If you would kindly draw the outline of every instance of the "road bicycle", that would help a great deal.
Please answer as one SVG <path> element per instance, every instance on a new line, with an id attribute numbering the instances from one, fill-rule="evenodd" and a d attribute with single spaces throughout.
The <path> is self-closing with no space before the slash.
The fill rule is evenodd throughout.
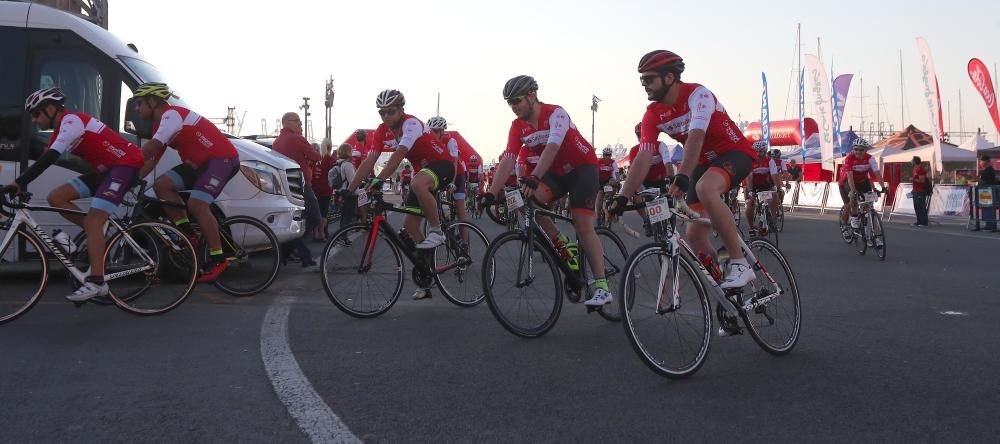
<path id="1" fill-rule="evenodd" d="M 777 226 L 777 219 L 771 208 L 771 203 L 773 199 L 777 198 L 776 192 L 772 191 L 759 191 L 755 192 L 751 191 L 749 195 L 753 196 L 754 206 L 754 220 L 749 221 L 751 238 L 761 238 L 770 240 L 775 246 L 779 246 L 779 230 Z"/>
<path id="2" fill-rule="evenodd" d="M 879 214 L 874 208 L 881 194 L 876 190 L 875 191 L 859 194 L 857 200 L 858 228 L 851 227 L 844 232 L 844 240 L 848 243 L 854 243 L 857 252 L 861 255 L 865 255 L 868 248 L 872 248 L 875 252 L 880 261 L 884 261 L 887 253 L 887 248 L 884 228 Z"/>

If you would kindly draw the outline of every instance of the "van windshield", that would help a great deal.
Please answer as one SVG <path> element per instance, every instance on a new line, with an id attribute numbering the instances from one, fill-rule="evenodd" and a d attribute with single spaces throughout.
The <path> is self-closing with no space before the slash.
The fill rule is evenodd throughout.
<path id="1" fill-rule="evenodd" d="M 139 77 L 140 82 L 144 83 L 149 82 L 155 82 L 166 83 L 165 79 L 159 71 L 152 65 L 142 60 L 126 56 L 119 56 L 120 59 L 127 65 L 129 69 Z"/>

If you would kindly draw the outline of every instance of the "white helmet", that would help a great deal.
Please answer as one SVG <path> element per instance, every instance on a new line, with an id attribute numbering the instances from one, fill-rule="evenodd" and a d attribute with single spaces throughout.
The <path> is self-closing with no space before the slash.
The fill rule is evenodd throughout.
<path id="1" fill-rule="evenodd" d="M 767 144 L 763 141 L 758 141 L 753 143 L 753 149 L 759 153 L 765 151 L 767 148 Z"/>
<path id="2" fill-rule="evenodd" d="M 603 147 L 602 154 L 604 156 L 612 156 L 613 152 L 611 147 L 605 147 L 604 149 Z"/>
<path id="3" fill-rule="evenodd" d="M 434 117 L 430 118 L 427 122 L 427 126 L 431 129 L 436 129 L 445 130 L 448 124 L 445 118 L 437 116 L 439 117 Z"/>
<path id="4" fill-rule="evenodd" d="M 394 106 L 405 106 L 405 99 L 403 95 L 400 91 L 393 89 L 388 89 L 380 92 L 377 98 L 376 104 L 378 108 L 384 108 Z"/>
<path id="5" fill-rule="evenodd" d="M 45 102 L 52 101 L 56 102 L 62 107 L 66 99 L 65 95 L 61 89 L 57 87 L 51 87 L 38 90 L 27 97 L 25 104 L 25 110 L 30 112 Z"/>
<path id="6" fill-rule="evenodd" d="M 871 146 L 867 140 L 863 138 L 859 137 L 853 141 L 853 148 L 858 148 L 860 147 L 866 150 L 870 148 Z"/>

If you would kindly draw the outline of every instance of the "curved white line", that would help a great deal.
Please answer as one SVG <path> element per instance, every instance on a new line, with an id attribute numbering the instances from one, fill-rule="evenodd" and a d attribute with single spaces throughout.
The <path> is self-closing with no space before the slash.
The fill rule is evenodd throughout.
<path id="1" fill-rule="evenodd" d="M 300 427 L 313 443 L 357 443 L 361 442 L 348 428 L 321 398 L 302 371 L 291 350 L 288 339 L 288 318 L 291 306 L 297 299 L 293 296 L 277 296 L 266 314 L 261 329 L 261 354 L 265 369 L 276 394 Z"/>

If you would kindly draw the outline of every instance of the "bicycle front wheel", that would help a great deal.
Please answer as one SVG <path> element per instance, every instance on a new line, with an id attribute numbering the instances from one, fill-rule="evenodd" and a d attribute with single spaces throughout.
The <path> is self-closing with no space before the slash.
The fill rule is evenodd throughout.
<path id="1" fill-rule="evenodd" d="M 255 295 L 269 287 L 278 275 L 280 263 L 279 244 L 276 236 L 271 229 L 262 222 L 254 218 L 246 216 L 235 216 L 225 219 L 219 228 L 223 251 L 229 266 L 214 283 L 215 287 L 227 294 L 238 297 Z"/>
<path id="2" fill-rule="evenodd" d="M 105 279 L 110 289 L 110 297 L 118 307 L 130 313 L 140 315 L 157 315 L 172 310 L 184 302 L 194 288 L 198 271 L 198 260 L 188 238 L 180 231 L 172 226 L 156 222 L 146 222 L 133 225 L 114 234 L 108 242 L 104 255 Z"/>
<path id="3" fill-rule="evenodd" d="M 673 258 L 664 244 L 652 243 L 643 246 L 632 253 L 626 265 L 619 292 L 622 296 L 621 315 L 627 336 L 633 348 L 643 362 L 657 374 L 673 379 L 683 378 L 694 374 L 704 363 L 710 346 L 712 330 L 711 310 L 706 290 L 690 260 L 683 256 Z M 681 307 L 667 313 L 664 308 L 670 305 L 676 281 Z M 672 263 L 673 259 L 678 261 L 675 273 Z"/>
<path id="4" fill-rule="evenodd" d="M 749 247 L 758 261 L 753 268 L 756 275 L 755 280 L 744 289 L 744 301 L 754 302 L 766 300 L 763 304 L 747 312 L 741 312 L 744 322 L 753 338 L 761 348 L 774 355 L 788 354 L 798 341 L 801 325 L 801 311 L 799 294 L 794 275 L 786 260 L 777 247 L 763 240 L 754 240 L 749 243 Z"/>
<path id="5" fill-rule="evenodd" d="M 627 250 L 620 237 L 607 228 L 600 227 L 595 230 L 603 248 L 603 258 L 605 273 L 609 289 L 617 290 L 620 284 L 628 254 Z M 621 321 L 621 312 L 619 306 L 622 299 L 620 293 L 611 303 L 602 307 L 598 312 L 606 320 L 616 322 Z M 586 263 L 589 273 L 589 261 L 585 258 L 580 258 Z M 589 280 L 593 276 L 588 276 Z"/>
<path id="6" fill-rule="evenodd" d="M 886 254 L 887 244 L 885 236 L 885 231 L 879 214 L 872 209 L 871 216 L 871 228 L 874 250 L 881 261 L 886 260 Z"/>
<path id="7" fill-rule="evenodd" d="M 514 269 L 503 273 L 490 273 L 484 267 L 482 281 L 488 304 L 493 315 L 504 328 L 518 336 L 530 338 L 540 337 L 549 331 L 555 324 L 560 314 L 563 299 L 563 288 L 555 256 L 538 238 L 533 239 L 532 246 L 528 244 L 527 234 L 519 232 L 507 232 L 493 240 L 486 252 L 486 260 L 498 264 L 509 264 Z"/>
<path id="8" fill-rule="evenodd" d="M 486 235 L 475 225 L 468 222 L 460 221 L 448 225 L 445 230 L 446 242 L 434 250 L 435 277 L 439 290 L 449 301 L 461 307 L 470 307 L 480 304 L 485 298 L 482 276 L 486 276 L 491 285 L 495 274 L 495 262 L 485 255 L 489 245 Z M 463 239 L 464 232 L 467 239 Z"/>
<path id="9" fill-rule="evenodd" d="M 404 271 L 401 251 L 381 231 L 372 233 L 373 226 L 367 223 L 355 223 L 344 227 L 336 232 L 327 243 L 320 259 L 323 286 L 331 302 L 348 315 L 359 318 L 375 317 L 388 311 L 398 300 L 403 287 Z"/>
<path id="10" fill-rule="evenodd" d="M 867 250 L 867 246 L 869 239 L 867 231 L 868 227 L 865 221 L 865 217 L 859 216 L 859 229 L 854 230 L 855 234 L 855 244 L 856 250 L 860 255 L 864 256 Z"/>
<path id="11" fill-rule="evenodd" d="M 764 216 L 765 214 L 764 222 L 768 232 L 768 238 L 773 237 L 773 241 L 774 245 L 779 245 L 779 236 L 777 226 L 776 219 L 773 212 L 770 207 L 771 206 L 766 206 L 764 210 Z"/>
<path id="12" fill-rule="evenodd" d="M 48 278 L 48 263 L 41 243 L 33 236 L 29 234 L 22 228 L 18 228 L 13 234 L 10 241 L 0 253 L 0 257 L 9 259 L 0 261 L 0 276 L 3 280 L 4 287 L 0 294 L 0 324 L 10 322 L 28 312 L 40 299 L 46 287 Z M 17 262 L 13 261 L 13 254 L 17 249 L 23 239 L 26 249 Z"/>

